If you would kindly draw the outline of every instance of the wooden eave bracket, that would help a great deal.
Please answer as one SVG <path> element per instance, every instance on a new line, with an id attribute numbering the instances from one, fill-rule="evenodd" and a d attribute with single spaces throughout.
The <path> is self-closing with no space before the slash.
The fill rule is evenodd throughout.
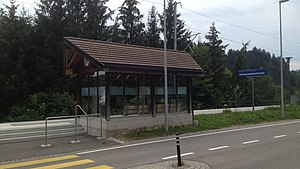
<path id="1" fill-rule="evenodd" d="M 66 66 L 67 68 L 71 67 L 72 64 L 76 55 L 77 55 L 77 51 L 75 51 L 75 52 L 72 56 L 69 62 L 69 58 L 67 54 L 66 57 L 67 57 L 66 60 Z"/>

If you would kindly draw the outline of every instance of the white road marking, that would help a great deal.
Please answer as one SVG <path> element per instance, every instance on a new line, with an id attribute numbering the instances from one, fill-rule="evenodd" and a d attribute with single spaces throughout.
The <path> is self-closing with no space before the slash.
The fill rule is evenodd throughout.
<path id="1" fill-rule="evenodd" d="M 221 146 L 219 147 L 210 148 L 207 150 L 212 151 L 228 148 L 230 146 Z"/>
<path id="2" fill-rule="evenodd" d="M 162 160 L 172 159 L 173 158 L 177 158 L 177 155 L 175 155 L 171 156 L 163 157 Z M 181 157 L 189 155 L 193 155 L 194 153 L 195 152 L 191 152 L 187 153 L 181 154 Z"/>
<path id="3" fill-rule="evenodd" d="M 125 148 L 138 146 L 150 144 L 159 143 L 163 142 L 172 141 L 176 139 L 174 138 L 169 138 L 171 139 L 166 139 L 162 140 L 152 141 L 139 143 L 126 145 L 113 147 L 106 148 L 102 149 L 98 149 L 84 152 L 76 153 L 78 155 L 87 154 L 91 153 L 100 152 L 119 149 Z"/>
<path id="4" fill-rule="evenodd" d="M 299 133 L 300 135 L 300 132 L 296 132 Z"/>
<path id="5" fill-rule="evenodd" d="M 288 135 L 279 135 L 277 136 L 272 137 L 275 139 L 285 137 Z"/>
<path id="6" fill-rule="evenodd" d="M 200 134 L 185 136 L 179 137 L 182 139 L 186 139 L 200 137 L 214 135 L 228 133 L 242 131 L 256 129 L 263 128 L 280 126 L 294 124 L 300 123 L 300 121 L 294 121 L 290 122 L 284 123 L 265 125 L 257 126 L 252 127 L 235 129 L 222 131 L 214 132 L 210 133 Z M 138 146 L 150 144 L 166 142 L 175 140 L 175 138 L 168 138 L 170 139 L 165 139 L 153 141 L 139 143 L 126 145 L 113 147 L 101 149 L 96 149 L 94 150 L 77 153 L 75 154 L 79 155 L 93 153 L 99 152 L 108 151 L 112 150 L 125 148 Z"/>
<path id="7" fill-rule="evenodd" d="M 281 123 L 277 124 L 263 125 L 251 127 L 246 128 L 242 128 L 229 130 L 222 131 L 209 133 L 201 134 L 192 135 L 188 136 L 180 137 L 182 139 L 187 139 L 189 138 L 200 137 L 214 135 L 228 133 L 240 131 L 250 130 L 255 129 L 264 128 L 280 126 L 294 124 L 300 123 L 300 121 L 291 121 L 293 122 Z"/>
<path id="8" fill-rule="evenodd" d="M 250 140 L 252 141 L 248 141 L 241 143 L 244 145 L 258 142 L 261 140 Z"/>

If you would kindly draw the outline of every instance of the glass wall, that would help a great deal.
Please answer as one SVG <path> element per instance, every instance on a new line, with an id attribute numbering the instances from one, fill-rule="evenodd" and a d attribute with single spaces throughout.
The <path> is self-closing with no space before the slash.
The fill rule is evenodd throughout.
<path id="1" fill-rule="evenodd" d="M 90 95 L 89 90 L 89 76 L 87 75 L 82 75 L 82 81 L 81 94 L 82 98 L 81 98 L 82 100 L 81 101 L 82 107 L 84 110 L 85 111 L 88 113 L 90 109 L 89 106 L 90 97 L 89 93 Z"/>
<path id="2" fill-rule="evenodd" d="M 164 83 L 164 77 L 162 76 L 158 76 L 160 77 L 156 77 L 155 89 L 156 105 L 156 112 L 159 113 L 164 113 L 165 106 Z M 168 111 L 171 112 L 176 112 L 176 77 L 174 76 L 168 76 Z"/>
<path id="3" fill-rule="evenodd" d="M 178 78 L 177 82 L 178 80 L 178 111 L 183 112 L 188 112 L 188 107 L 187 102 L 188 104 L 187 89 L 187 78 L 185 77 L 176 77 Z"/>
<path id="4" fill-rule="evenodd" d="M 169 76 L 168 79 L 168 102 L 169 108 L 168 108 L 169 110 L 167 111 L 172 112 L 176 112 L 176 77 L 174 76 Z"/>
<path id="5" fill-rule="evenodd" d="M 121 74 L 115 73 L 113 74 L 109 74 L 108 79 L 110 98 L 109 96 L 110 108 L 110 112 L 111 116 L 124 116 L 142 114 L 151 114 L 152 110 L 152 100 L 154 105 L 154 112 L 159 113 L 164 113 L 165 108 L 164 87 L 164 76 L 158 76 L 126 74 Z M 105 88 L 105 72 L 100 71 L 97 77 L 97 72 L 93 75 L 83 77 L 82 84 L 82 104 L 85 111 L 94 114 L 99 112 L 104 116 L 106 109 L 105 105 L 106 101 Z M 188 112 L 187 78 L 185 77 L 168 76 L 168 108 L 170 113 L 181 112 Z M 154 87 L 153 95 L 151 98 L 151 88 Z M 98 90 L 98 96 L 96 95 Z"/>
<path id="6" fill-rule="evenodd" d="M 127 74 L 129 75 L 124 75 L 125 87 L 125 105 L 126 115 L 138 114 L 138 106 L 140 101 L 138 97 L 137 98 L 138 92 L 137 84 L 138 80 L 138 76 L 137 75 L 133 75 Z"/>
<path id="7" fill-rule="evenodd" d="M 151 102 L 150 85 L 151 81 L 150 77 L 145 75 L 140 75 L 138 79 L 139 79 L 139 103 L 140 101 L 139 110 L 139 114 L 150 114 L 151 110 Z"/>
<path id="8" fill-rule="evenodd" d="M 98 90 L 99 98 L 99 114 L 100 112 L 102 116 L 104 116 L 106 112 L 105 113 L 106 109 L 105 104 L 106 104 L 105 99 L 105 95 L 106 97 L 105 92 L 105 72 L 101 71 L 99 71 L 99 86 Z"/>
<path id="9" fill-rule="evenodd" d="M 97 76 L 95 71 L 95 74 L 90 76 L 90 109 L 89 113 L 92 114 L 96 114 L 97 112 Z"/>
<path id="10" fill-rule="evenodd" d="M 105 113 L 105 73 L 101 71 L 99 73 L 99 81 L 97 81 L 97 72 L 96 72 L 92 75 L 85 75 L 82 80 L 82 86 L 81 90 L 82 96 L 82 106 L 85 111 L 90 114 L 94 114 L 98 113 L 97 110 L 97 88 L 98 86 L 99 100 L 99 114 L 100 112 L 103 116 Z"/>
<path id="11" fill-rule="evenodd" d="M 123 115 L 123 80 L 122 81 L 123 77 L 122 74 L 111 74 L 109 75 L 110 93 L 110 106 L 111 114 L 112 116 L 117 115 Z"/>
<path id="12" fill-rule="evenodd" d="M 162 76 L 156 76 L 155 78 L 154 76 L 155 89 L 155 93 L 156 113 L 163 113 L 164 111 L 165 98 L 164 97 L 164 77 Z"/>

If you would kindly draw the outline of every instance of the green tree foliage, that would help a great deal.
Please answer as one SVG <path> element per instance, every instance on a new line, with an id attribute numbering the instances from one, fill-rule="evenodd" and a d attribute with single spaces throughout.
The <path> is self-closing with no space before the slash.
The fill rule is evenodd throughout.
<path id="1" fill-rule="evenodd" d="M 0 65 L 1 63 L 0 72 L 0 111 L 1 115 L 7 114 L 10 107 L 16 102 L 20 101 L 26 97 L 30 91 L 29 90 L 30 83 L 27 80 L 26 76 L 28 72 L 22 67 L 26 65 L 27 58 L 25 56 L 31 53 L 30 46 L 30 38 L 32 27 L 30 17 L 21 17 L 17 16 L 16 12 L 18 7 L 15 0 L 10 0 L 10 6 L 5 5 L 5 9 L 1 9 L 0 26 Z"/>
<path id="2" fill-rule="evenodd" d="M 11 0 L 9 5 L 6 5 L 4 9 L 0 9 L 0 120 L 6 115 L 6 120 L 29 120 L 42 119 L 46 116 L 70 114 L 73 107 L 73 97 L 64 91 L 74 93 L 75 82 L 63 76 L 63 64 L 62 36 L 69 36 L 83 37 L 117 42 L 159 47 L 163 44 L 160 39 L 161 29 L 158 25 L 159 21 L 163 25 L 163 15 L 159 15 L 159 20 L 154 5 L 149 12 L 146 30 L 142 19 L 143 15 L 139 12 L 137 0 L 125 0 L 121 7 L 113 25 L 107 25 L 111 19 L 114 12 L 106 5 L 109 0 L 76 0 L 72 1 L 62 0 L 40 0 L 35 16 L 30 16 L 24 9 L 17 13 L 18 6 L 15 0 Z M 251 51 L 247 49 L 248 42 L 239 50 L 229 50 L 227 56 L 225 52 L 226 46 L 219 37 L 219 32 L 213 23 L 206 37 L 208 42 L 195 44 L 192 48 L 192 56 L 204 71 L 204 76 L 193 79 L 195 102 L 196 108 L 212 108 L 223 107 L 224 103 L 234 102 L 238 101 L 238 105 L 248 106 L 251 101 L 251 84 L 248 78 L 241 78 L 237 76 L 237 71 L 243 69 L 252 69 L 267 68 L 270 74 L 265 77 L 255 78 L 255 95 L 257 104 L 279 103 L 280 65 L 280 59 L 266 51 L 255 47 Z M 284 61 L 284 80 L 286 100 L 289 94 L 299 94 L 300 80 L 299 72 L 287 70 L 287 63 Z M 167 17 L 167 34 L 168 48 L 173 50 L 174 40 L 174 0 L 169 0 L 166 13 Z M 191 33 L 185 26 L 184 21 L 180 20 L 180 14 L 177 14 L 177 29 L 178 49 L 183 50 L 189 42 L 188 37 Z"/>
<path id="3" fill-rule="evenodd" d="M 195 107 L 196 109 L 200 109 L 213 107 L 215 97 L 214 93 L 213 82 L 212 83 L 213 78 L 209 72 L 209 64 L 210 62 L 209 49 L 207 46 L 200 42 L 198 42 L 198 44 L 193 46 L 193 51 L 192 56 L 195 60 L 202 68 L 204 72 L 204 76 L 198 77 L 193 78 L 193 87 Z"/>
<path id="4" fill-rule="evenodd" d="M 240 70 L 245 70 L 245 55 L 247 51 L 247 48 L 250 43 L 250 41 L 246 42 L 248 43 L 243 43 L 242 46 L 241 50 L 233 51 L 234 50 L 229 50 L 228 54 L 234 55 L 236 56 L 236 60 L 232 69 L 233 76 L 232 77 L 232 84 L 234 92 L 232 98 L 236 98 L 234 100 L 238 102 L 237 106 L 240 106 L 240 104 L 248 100 L 245 99 L 250 99 L 244 96 L 247 96 L 249 92 L 248 89 L 249 84 L 251 83 L 247 77 L 239 77 L 238 72 Z M 239 97 L 237 97 L 236 93 L 239 93 Z"/>
<path id="5" fill-rule="evenodd" d="M 109 26 L 107 26 L 107 21 L 112 19 L 112 15 L 114 12 L 107 7 L 106 4 L 109 0 L 87 0 L 86 3 L 86 7 L 84 11 L 86 16 L 85 17 L 85 21 L 83 27 L 84 37 L 88 38 L 104 40 L 108 40 L 109 39 L 108 34 L 109 36 Z"/>
<path id="6" fill-rule="evenodd" d="M 168 0 L 168 3 L 166 9 L 166 30 L 167 48 L 170 49 L 174 49 L 174 3 L 176 3 L 172 0 Z M 185 27 L 185 22 L 179 18 L 181 14 L 177 14 L 177 39 L 181 39 L 179 40 L 177 40 L 177 49 L 180 50 L 184 50 L 189 43 L 190 42 L 188 39 L 191 34 L 191 32 L 187 29 Z M 162 31 L 163 31 L 164 19 L 164 13 L 161 14 L 163 15 L 159 15 L 161 22 Z"/>
<path id="7" fill-rule="evenodd" d="M 106 5 L 107 0 L 103 1 L 79 0 L 74 1 L 58 0 L 42 0 L 36 12 L 37 17 L 35 21 L 35 26 L 36 38 L 34 46 L 40 50 L 40 56 L 43 56 L 48 59 L 48 64 L 52 67 L 44 70 L 44 72 L 52 76 L 44 76 L 51 78 L 43 81 L 49 82 L 48 88 L 60 90 L 67 90 L 71 88 L 70 85 L 62 75 L 63 69 L 63 57 L 62 40 L 63 36 L 67 36 L 86 37 L 96 39 L 107 40 L 108 31 L 109 27 L 106 25 L 107 21 L 111 18 L 112 12 Z"/>
<path id="8" fill-rule="evenodd" d="M 136 6 L 140 3 L 136 0 L 125 0 L 119 10 L 119 16 L 118 18 L 121 22 L 121 24 L 125 30 L 122 35 L 123 38 L 125 43 L 132 44 L 142 45 L 144 34 L 144 30 L 145 24 L 141 22 L 141 20 L 143 17 L 143 15 L 141 15 L 139 10 Z"/>
<path id="9" fill-rule="evenodd" d="M 65 88 L 69 88 L 64 85 L 64 76 L 62 76 L 63 69 L 63 65 L 60 63 L 63 63 L 62 48 L 62 36 L 75 36 L 80 33 L 74 31 L 79 29 L 77 28 L 69 28 L 67 21 L 72 19 L 67 15 L 67 6 L 70 7 L 71 5 L 66 3 L 64 0 L 40 0 L 39 7 L 36 11 L 37 18 L 35 20 L 35 24 L 36 38 L 34 46 L 39 50 L 39 54 L 48 59 L 48 63 L 51 67 L 49 69 L 45 69 L 43 72 L 50 75 L 49 80 L 48 78 L 49 86 L 46 85 L 46 88 L 58 88 L 56 89 Z M 74 23 L 70 23 L 71 27 L 75 24 Z M 79 21 L 75 21 L 73 22 L 79 23 Z"/>
<path id="10" fill-rule="evenodd" d="M 150 12 L 149 10 L 148 19 L 146 33 L 146 38 L 147 42 L 146 46 L 156 47 L 160 47 L 163 45 L 161 45 L 162 43 L 160 37 L 160 29 L 158 23 L 158 17 L 157 19 L 158 14 L 156 10 L 155 6 L 152 6 Z"/>
<path id="11" fill-rule="evenodd" d="M 226 62 L 228 66 L 235 70 L 240 69 L 255 69 L 266 68 L 268 71 L 268 73 L 272 80 L 267 82 L 271 82 L 272 81 L 272 85 L 275 86 L 279 87 L 280 83 L 280 58 L 270 54 L 270 53 L 264 50 L 255 47 L 251 50 L 244 51 L 243 49 L 235 51 L 231 50 L 229 50 L 228 54 L 228 58 Z M 289 73 L 287 69 L 287 63 L 283 61 L 284 75 L 284 87 L 288 91 L 285 93 L 289 93 L 293 94 L 294 93 L 296 88 L 300 86 L 297 83 L 298 76 L 292 72 Z M 240 88 L 246 93 L 247 93 L 248 97 L 247 99 L 251 98 L 251 87 L 250 85 L 247 89 L 244 87 Z M 244 61 L 244 66 L 242 67 L 236 67 L 242 63 L 238 63 L 238 58 L 242 53 Z M 239 83 L 241 83 L 241 80 L 246 80 L 239 86 L 246 86 L 246 83 L 250 83 L 249 79 L 247 82 L 247 78 L 243 78 L 239 77 Z M 278 97 L 276 96 L 271 96 L 274 97 Z M 288 103 L 288 98 L 287 101 Z"/>
<path id="12" fill-rule="evenodd" d="M 75 101 L 73 101 L 73 96 L 66 92 L 60 93 L 54 92 L 46 93 L 42 92 L 40 93 L 34 94 L 29 96 L 26 100 L 17 105 L 15 105 L 11 108 L 11 112 L 10 115 L 5 118 L 4 121 L 29 121 L 33 119 L 38 120 L 43 120 L 47 117 L 56 116 L 63 116 L 74 115 L 74 111 Z"/>
<path id="13" fill-rule="evenodd" d="M 209 57 L 210 57 L 208 65 L 209 69 L 207 71 L 207 75 L 208 73 L 211 78 L 212 76 L 212 81 L 214 88 L 214 93 L 216 101 L 215 104 L 216 107 L 222 106 L 224 101 L 229 99 L 228 91 L 230 91 L 231 86 L 229 85 L 225 79 L 228 79 L 231 74 L 227 72 L 226 68 L 224 62 L 225 64 L 226 57 L 225 50 L 228 45 L 222 45 L 223 42 L 219 37 L 220 32 L 217 30 L 214 23 L 213 22 L 207 35 L 205 37 L 209 41 L 205 43 L 209 50 Z"/>

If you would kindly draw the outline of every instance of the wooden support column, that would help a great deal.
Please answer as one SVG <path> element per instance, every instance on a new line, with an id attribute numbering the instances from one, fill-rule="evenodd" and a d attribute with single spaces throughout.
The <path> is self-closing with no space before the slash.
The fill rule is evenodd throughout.
<path id="1" fill-rule="evenodd" d="M 151 76 L 150 74 L 150 92 L 151 104 L 151 108 L 152 116 L 155 117 L 156 115 L 156 102 L 155 89 L 154 76 Z"/>
<path id="2" fill-rule="evenodd" d="M 187 90 L 188 104 L 188 113 L 192 113 L 192 93 L 191 86 L 192 80 L 191 82 L 191 77 L 188 77 L 187 80 Z"/>
<path id="3" fill-rule="evenodd" d="M 82 108 L 82 73 L 81 72 L 77 73 L 79 74 L 78 77 L 79 84 L 78 89 L 78 103 Z"/>
<path id="4" fill-rule="evenodd" d="M 109 121 L 110 119 L 110 113 L 111 115 L 110 111 L 111 113 L 110 106 L 110 82 L 109 73 L 106 73 L 105 76 L 105 99 L 106 99 L 105 101 L 106 105 L 105 103 L 106 111 L 106 120 Z"/>
<path id="5" fill-rule="evenodd" d="M 88 114 L 91 114 L 91 94 L 90 96 L 91 93 L 90 92 L 91 78 L 89 74 L 88 75 Z"/>
<path id="6" fill-rule="evenodd" d="M 129 115 L 128 114 L 128 110 L 126 113 L 126 98 L 125 93 L 126 95 L 125 91 L 126 87 L 125 89 L 126 85 L 125 87 L 125 74 L 122 74 L 122 90 L 123 88 L 122 95 L 122 100 L 123 112 L 123 116 Z"/>
<path id="7" fill-rule="evenodd" d="M 142 75 L 142 80 L 143 78 L 142 83 L 143 89 L 142 87 L 143 94 L 142 99 L 143 97 L 142 108 L 142 114 L 146 113 L 144 112 L 144 108 L 146 101 L 146 96 L 147 98 L 146 94 L 147 96 L 146 91 L 146 87 L 145 83 L 146 79 L 145 80 L 146 76 L 145 78 L 146 75 Z"/>
<path id="8" fill-rule="evenodd" d="M 139 84 L 140 86 L 139 81 L 139 77 L 140 76 L 136 75 L 137 77 L 136 81 L 137 93 L 137 111 L 138 111 L 137 113 L 139 116 L 140 112 L 140 97 Z"/>
<path id="9" fill-rule="evenodd" d="M 193 81 L 191 77 L 191 84 L 190 82 L 191 87 L 190 91 L 191 89 L 191 109 L 192 113 L 191 111 L 192 115 L 192 120 L 194 124 L 194 105 L 193 107 L 194 103 L 194 99 L 193 86 Z"/>

